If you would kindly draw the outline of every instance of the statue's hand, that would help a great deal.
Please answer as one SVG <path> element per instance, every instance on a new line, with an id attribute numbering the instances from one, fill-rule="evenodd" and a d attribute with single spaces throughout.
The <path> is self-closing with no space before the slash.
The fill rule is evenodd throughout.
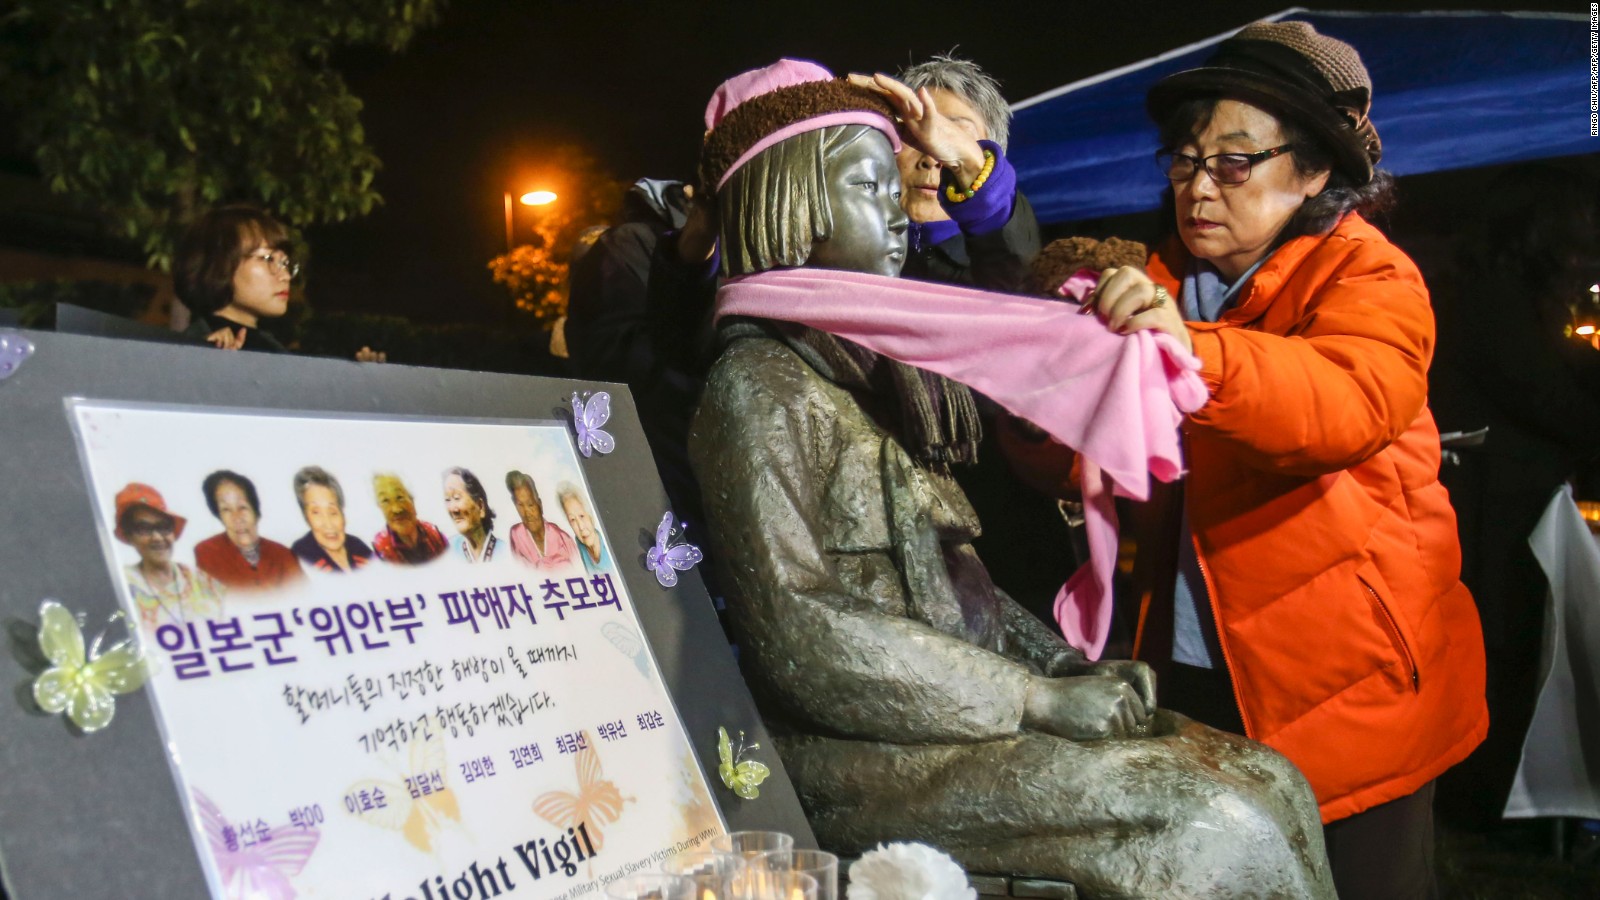
<path id="1" fill-rule="evenodd" d="M 1025 701 L 1022 724 L 1025 729 L 1046 733 L 1073 740 L 1090 740 L 1141 736 L 1148 731 L 1150 712 L 1131 686 L 1122 679 L 1108 675 L 1087 675 L 1067 678 L 1031 677 Z"/>
<path id="2" fill-rule="evenodd" d="M 1153 713 L 1156 707 L 1156 677 L 1150 666 L 1142 661 L 1128 660 L 1105 660 L 1088 663 L 1080 654 L 1063 652 L 1052 659 L 1043 674 L 1052 677 L 1094 675 L 1103 675 L 1119 678 L 1135 690 L 1149 712 Z"/>

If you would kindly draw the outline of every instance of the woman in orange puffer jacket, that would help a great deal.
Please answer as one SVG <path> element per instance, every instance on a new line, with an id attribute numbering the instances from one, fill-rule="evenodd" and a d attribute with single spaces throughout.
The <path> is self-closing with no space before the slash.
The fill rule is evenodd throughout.
<path id="1" fill-rule="evenodd" d="M 1142 600 L 1140 657 L 1171 661 L 1162 681 L 1162 705 L 1244 733 L 1281 751 L 1300 767 L 1318 795 L 1336 884 L 1344 897 L 1427 897 L 1432 891 L 1432 780 L 1475 748 L 1487 731 L 1482 637 L 1472 598 L 1459 580 L 1460 558 L 1452 510 L 1438 478 L 1439 437 L 1425 400 L 1435 329 L 1426 289 L 1413 263 L 1358 213 L 1385 199 L 1392 181 L 1374 167 L 1382 148 L 1367 115 L 1372 84 L 1355 50 L 1299 22 L 1254 24 L 1222 44 L 1204 67 L 1166 77 L 1151 90 L 1147 107 L 1162 129 L 1161 166 L 1172 183 L 1176 237 L 1151 256 L 1147 270 L 1111 269 L 1087 302 L 1115 330 L 1162 329 L 1194 349 L 1213 398 L 1185 424 L 1189 474 L 1182 486 L 1141 511 L 1142 531 L 1134 574 Z"/>

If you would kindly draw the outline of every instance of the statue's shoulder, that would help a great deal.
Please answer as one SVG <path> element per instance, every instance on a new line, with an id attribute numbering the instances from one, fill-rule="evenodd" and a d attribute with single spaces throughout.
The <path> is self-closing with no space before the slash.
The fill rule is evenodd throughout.
<path id="1" fill-rule="evenodd" d="M 740 337 L 729 343 L 711 369 L 702 398 L 702 404 L 746 406 L 752 403 L 791 405 L 804 402 L 813 404 L 819 398 L 826 381 L 792 349 L 779 340 L 762 336 Z"/>

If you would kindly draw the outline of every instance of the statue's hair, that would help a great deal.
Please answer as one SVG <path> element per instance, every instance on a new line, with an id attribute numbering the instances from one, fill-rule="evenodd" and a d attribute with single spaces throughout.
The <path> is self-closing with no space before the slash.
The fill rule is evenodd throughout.
<path id="1" fill-rule="evenodd" d="M 808 261 L 814 244 L 829 239 L 834 225 L 824 177 L 825 163 L 864 136 L 880 132 L 865 125 L 841 125 L 805 132 L 770 146 L 735 171 L 718 193 L 722 273 L 730 277 L 781 267 L 801 267 Z"/>

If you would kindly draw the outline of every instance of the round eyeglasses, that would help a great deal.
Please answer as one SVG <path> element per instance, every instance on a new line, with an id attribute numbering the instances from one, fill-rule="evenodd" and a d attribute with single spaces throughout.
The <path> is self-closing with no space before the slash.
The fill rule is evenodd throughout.
<path id="1" fill-rule="evenodd" d="M 277 272 L 286 273 L 288 277 L 292 279 L 300 273 L 300 265 L 286 255 L 268 250 L 262 250 L 250 254 L 250 258 L 262 260 L 272 269 Z"/>
<path id="2" fill-rule="evenodd" d="M 1158 168 L 1170 181 L 1177 183 L 1189 181 L 1202 167 L 1217 184 L 1235 185 L 1247 182 L 1255 165 L 1292 150 L 1294 144 L 1286 144 L 1253 153 L 1220 153 L 1201 158 L 1188 154 L 1165 150 L 1158 152 L 1155 157 Z"/>

